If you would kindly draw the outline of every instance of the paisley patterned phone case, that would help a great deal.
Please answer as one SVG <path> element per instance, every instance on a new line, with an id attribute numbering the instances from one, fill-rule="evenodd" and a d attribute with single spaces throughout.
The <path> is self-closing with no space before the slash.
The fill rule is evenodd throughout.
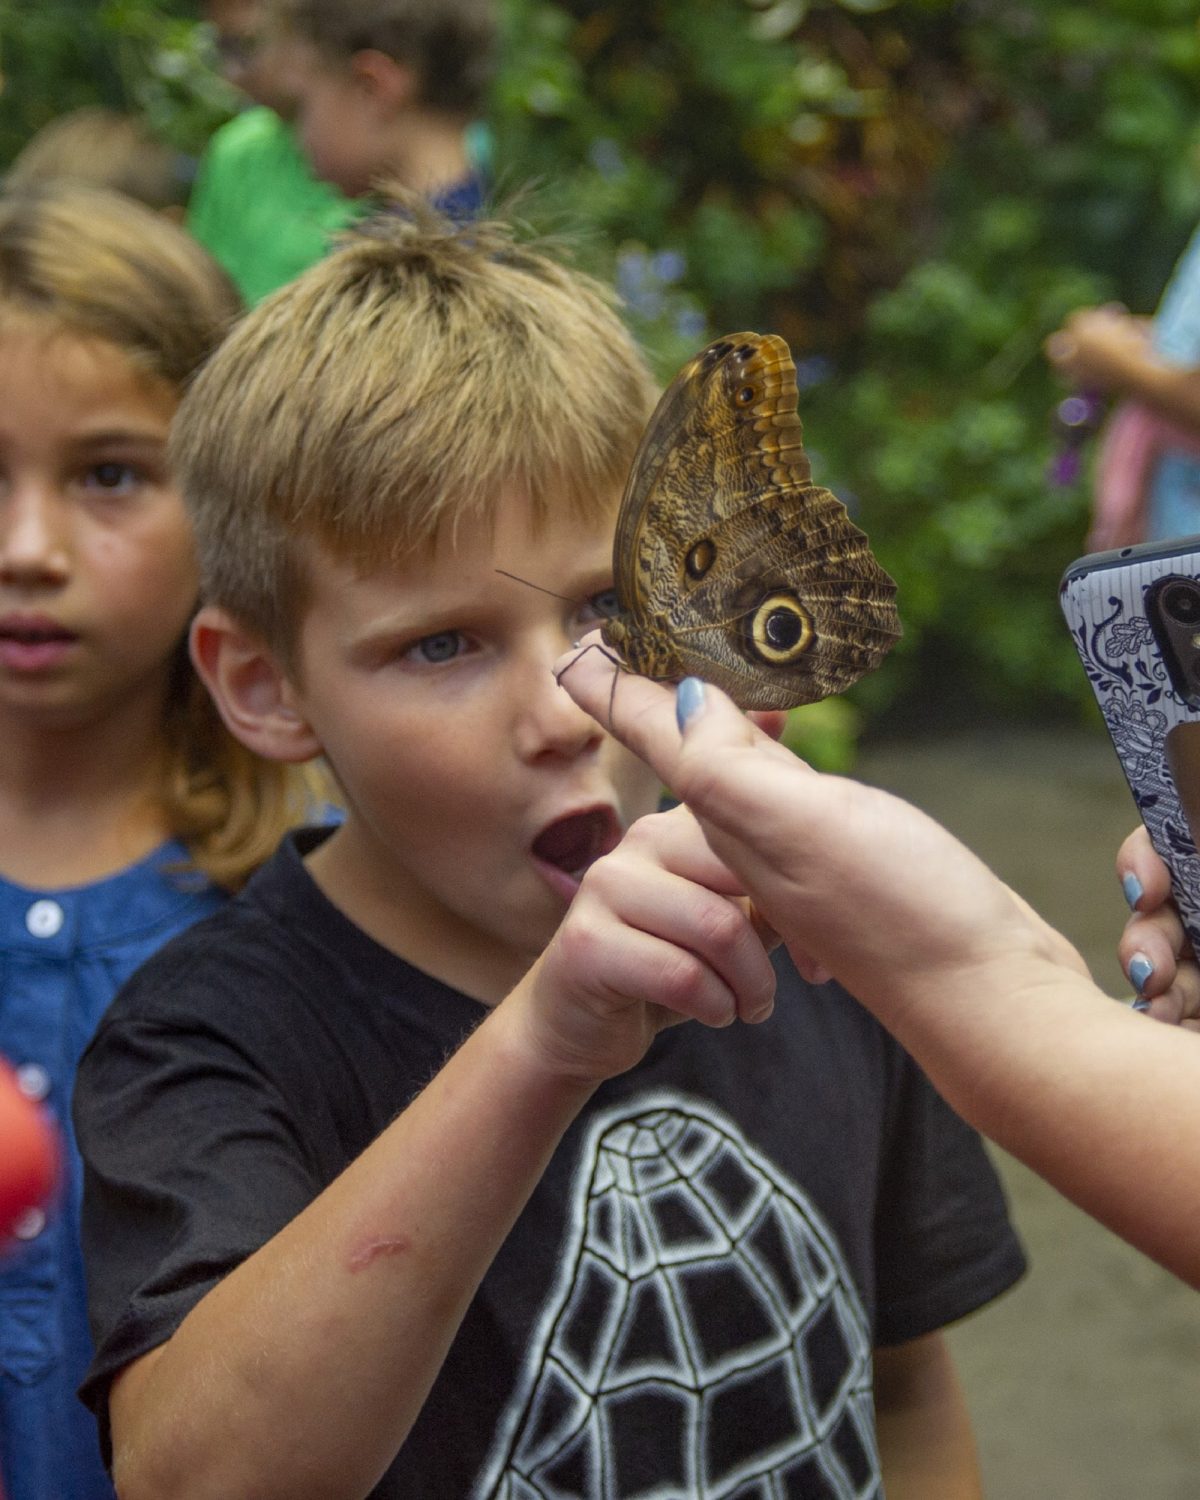
<path id="1" fill-rule="evenodd" d="M 1196 851 L 1200 823 L 1200 535 L 1166 543 L 1152 543 L 1083 557 L 1068 568 L 1060 585 L 1061 605 L 1139 812 L 1154 845 L 1171 870 L 1174 897 L 1196 950 L 1200 953 L 1200 854 Z"/>

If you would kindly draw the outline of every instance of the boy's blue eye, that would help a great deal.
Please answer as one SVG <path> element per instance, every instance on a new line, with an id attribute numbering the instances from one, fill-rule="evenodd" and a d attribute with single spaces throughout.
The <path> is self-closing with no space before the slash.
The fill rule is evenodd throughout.
<path id="1" fill-rule="evenodd" d="M 100 489 L 109 490 L 127 489 L 136 484 L 140 477 L 135 469 L 129 464 L 114 461 L 94 464 L 88 471 L 87 480 Z"/>
<path id="2" fill-rule="evenodd" d="M 598 619 L 612 619 L 619 613 L 620 607 L 619 601 L 615 587 L 609 587 L 590 596 L 584 612 Z"/>
<path id="3" fill-rule="evenodd" d="M 423 638 L 409 648 L 410 653 L 431 664 L 441 663 L 452 659 L 459 654 L 464 640 L 460 632 L 448 631 L 434 634 Z"/>

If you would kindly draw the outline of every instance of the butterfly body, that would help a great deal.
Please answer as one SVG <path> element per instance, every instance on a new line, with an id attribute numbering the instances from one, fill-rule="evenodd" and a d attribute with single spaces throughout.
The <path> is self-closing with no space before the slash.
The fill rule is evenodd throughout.
<path id="1" fill-rule="evenodd" d="M 601 627 L 603 636 L 634 672 L 667 681 L 694 674 L 723 688 L 744 708 L 787 708 L 839 692 L 880 662 L 900 633 L 892 582 L 835 496 L 813 483 L 803 446 L 793 362 L 785 342 L 775 336 L 741 333 L 716 341 L 685 366 L 663 395 L 641 441 L 622 502 L 613 551 L 619 611 Z"/>

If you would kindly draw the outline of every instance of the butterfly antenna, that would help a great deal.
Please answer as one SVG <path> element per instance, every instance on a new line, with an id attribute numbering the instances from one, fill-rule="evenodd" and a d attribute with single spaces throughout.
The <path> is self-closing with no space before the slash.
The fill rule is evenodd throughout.
<path id="1" fill-rule="evenodd" d="M 564 596 L 503 569 L 498 568 L 494 570 L 499 574 L 545 594 L 568 603 L 577 604 L 581 601 L 571 596 Z"/>

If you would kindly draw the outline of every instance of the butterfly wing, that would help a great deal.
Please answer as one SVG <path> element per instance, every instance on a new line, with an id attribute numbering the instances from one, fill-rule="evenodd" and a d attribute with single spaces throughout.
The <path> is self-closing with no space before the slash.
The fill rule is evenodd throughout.
<path id="1" fill-rule="evenodd" d="M 743 460 L 744 443 L 730 442 L 730 421 L 725 409 L 731 374 L 730 356 L 741 349 L 755 355 L 761 346 L 768 354 L 760 360 L 771 383 L 764 391 L 764 420 L 778 427 L 777 405 L 785 408 L 782 440 L 777 443 L 798 480 L 808 478 L 808 461 L 801 444 L 793 365 L 785 343 L 776 337 L 743 332 L 714 342 L 684 366 L 663 394 L 645 430 L 633 462 L 620 509 L 614 545 L 618 589 L 624 602 L 631 603 L 636 593 L 635 580 L 640 574 L 643 588 L 653 587 L 656 568 L 635 566 L 640 551 L 653 558 L 680 557 L 708 514 L 724 515 L 755 501 L 757 475 L 752 476 Z M 787 371 L 791 373 L 791 423 L 786 423 Z M 662 578 L 660 589 L 670 589 L 669 580 Z M 628 580 L 628 596 L 621 586 Z"/>
<path id="2" fill-rule="evenodd" d="M 614 569 L 621 612 L 603 631 L 633 671 L 671 680 L 692 672 L 724 688 L 744 707 L 787 707 L 838 692 L 879 663 L 901 631 L 893 600 L 895 587 L 836 497 L 812 482 L 798 415 L 794 365 L 783 339 L 744 332 L 716 341 L 685 366 L 666 391 L 643 436 L 622 503 L 614 549 Z"/>
<path id="3" fill-rule="evenodd" d="M 840 692 L 879 664 L 901 633 L 894 603 L 895 585 L 870 554 L 864 535 L 844 518 L 844 507 L 826 490 L 812 486 L 763 498 L 750 528 L 730 518 L 711 529 L 711 540 L 723 562 L 687 595 L 675 600 L 666 622 L 681 670 L 713 681 L 744 708 L 789 708 Z"/>

